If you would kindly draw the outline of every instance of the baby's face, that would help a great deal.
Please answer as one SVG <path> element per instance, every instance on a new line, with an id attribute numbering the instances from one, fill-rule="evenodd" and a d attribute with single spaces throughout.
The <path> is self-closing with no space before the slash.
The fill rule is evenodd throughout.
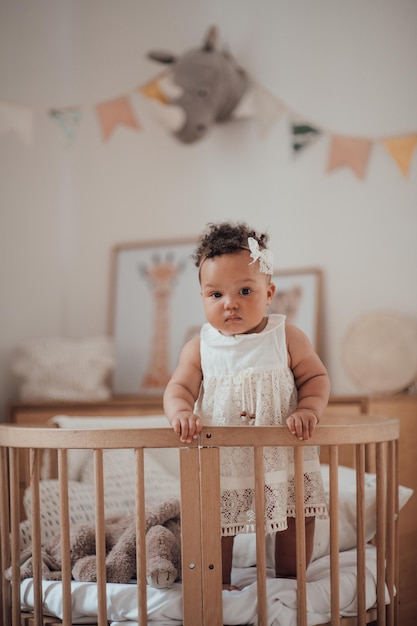
<path id="1" fill-rule="evenodd" d="M 260 272 L 259 261 L 253 263 L 248 250 L 242 250 L 238 252 L 206 259 L 201 267 L 200 274 L 201 293 L 207 321 L 220 332 L 225 335 L 232 335 L 261 332 L 266 325 L 265 312 L 274 295 L 275 287 L 270 281 L 268 276 Z"/>

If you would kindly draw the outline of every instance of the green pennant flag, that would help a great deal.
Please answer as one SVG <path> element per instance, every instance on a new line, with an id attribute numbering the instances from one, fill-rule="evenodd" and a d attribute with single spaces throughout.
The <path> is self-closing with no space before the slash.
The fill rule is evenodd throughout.
<path id="1" fill-rule="evenodd" d="M 301 152 L 305 148 L 313 143 L 320 136 L 321 132 L 320 130 L 308 124 L 304 123 L 300 123 L 292 122 L 292 146 L 295 153 Z"/>
<path id="2" fill-rule="evenodd" d="M 48 114 L 54 119 L 63 131 L 67 138 L 69 142 L 72 142 L 74 138 L 80 122 L 81 117 L 80 110 L 74 107 L 69 108 L 57 109 L 51 109 Z"/>

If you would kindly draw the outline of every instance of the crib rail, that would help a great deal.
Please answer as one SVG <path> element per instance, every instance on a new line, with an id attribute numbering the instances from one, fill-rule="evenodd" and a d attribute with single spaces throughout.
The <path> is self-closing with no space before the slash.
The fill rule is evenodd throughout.
<path id="1" fill-rule="evenodd" d="M 399 420 L 360 415 L 353 417 L 328 417 L 327 422 L 317 428 L 313 440 L 306 444 L 294 439 L 285 427 L 205 427 L 196 442 L 186 446 L 181 445 L 171 429 L 91 430 L 40 429 L 0 425 L 0 494 L 1 570 L 12 567 L 11 585 L 3 576 L 0 588 L 0 626 L 20 626 L 27 623 L 20 610 L 19 537 L 20 509 L 19 486 L 22 479 L 19 454 L 29 451 L 29 470 L 32 493 L 32 533 L 34 613 L 29 624 L 45 624 L 42 605 L 40 505 L 39 488 L 41 454 L 48 449 L 57 450 L 60 492 L 61 548 L 63 556 L 62 574 L 63 625 L 71 626 L 71 571 L 69 551 L 69 515 L 67 450 L 92 449 L 94 454 L 98 604 L 98 625 L 107 626 L 104 523 L 105 518 L 104 501 L 103 450 L 120 448 L 135 450 L 136 478 L 135 502 L 136 508 L 138 623 L 143 626 L 147 623 L 146 589 L 144 451 L 148 448 L 179 448 L 181 496 L 182 555 L 183 626 L 219 626 L 223 625 L 220 525 L 219 451 L 222 446 L 251 446 L 254 453 L 256 519 L 263 519 L 264 500 L 263 477 L 263 448 L 269 446 L 294 446 L 296 501 L 297 583 L 298 626 L 307 626 L 306 573 L 303 504 L 304 498 L 303 445 L 320 445 L 329 464 L 330 486 L 330 511 L 331 625 L 352 624 L 363 626 L 371 620 L 382 626 L 397 626 L 398 557 L 397 552 Z M 352 449 L 356 467 L 357 497 L 357 584 L 358 609 L 356 618 L 341 618 L 339 598 L 338 475 L 339 453 L 348 446 Z M 375 468 L 377 485 L 377 531 L 375 541 L 377 552 L 377 606 L 367 612 L 365 602 L 365 526 L 364 473 Z M 257 560 L 258 626 L 267 625 L 265 532 L 262 523 L 257 529 L 256 548 Z M 389 593 L 389 605 L 385 601 L 385 588 Z"/>

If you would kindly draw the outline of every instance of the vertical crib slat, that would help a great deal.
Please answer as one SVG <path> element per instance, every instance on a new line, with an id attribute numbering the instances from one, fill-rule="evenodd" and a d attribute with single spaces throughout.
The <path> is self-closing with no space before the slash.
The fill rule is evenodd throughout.
<path id="1" fill-rule="evenodd" d="M 31 518 L 32 534 L 33 581 L 34 597 L 34 615 L 35 619 L 34 626 L 41 626 L 43 620 L 42 597 L 42 576 L 41 541 L 40 518 L 40 496 L 39 492 L 40 470 L 39 460 L 40 452 L 38 449 L 30 449 L 30 485 L 32 496 L 32 514 Z"/>
<path id="2" fill-rule="evenodd" d="M 147 626 L 147 600 L 146 577 L 146 532 L 145 509 L 144 452 L 143 448 L 135 448 L 136 472 L 136 491 L 135 495 L 136 511 L 136 566 L 138 608 L 138 620 L 139 626 Z"/>
<path id="3" fill-rule="evenodd" d="M 376 443 L 376 504 L 377 526 L 377 598 L 378 626 L 386 626 L 385 595 L 385 566 L 386 526 L 386 466 L 385 443 Z"/>
<path id="4" fill-rule="evenodd" d="M 366 622 L 366 608 L 365 549 L 365 499 L 364 484 L 365 462 L 365 444 L 356 444 L 356 505 L 357 527 L 357 600 L 358 626 L 365 626 Z"/>
<path id="5" fill-rule="evenodd" d="M 338 513 L 339 491 L 338 478 L 339 448 L 335 444 L 329 447 L 329 480 L 330 494 L 329 498 L 330 520 L 330 563 L 331 621 L 332 626 L 337 626 L 340 622 L 340 588 L 339 565 L 339 526 Z"/>
<path id="6" fill-rule="evenodd" d="M 294 450 L 295 486 L 296 516 L 296 549 L 297 571 L 297 622 L 298 626 L 307 626 L 307 603 L 306 580 L 306 549 L 305 526 L 304 503 L 304 459 L 302 446 L 296 446 Z"/>
<path id="7" fill-rule="evenodd" d="M 265 517 L 265 488 L 264 465 L 264 448 L 259 446 L 254 448 L 254 466 L 255 488 L 256 537 L 256 553 L 257 575 L 257 608 L 258 626 L 267 626 L 267 605 L 266 574 L 265 525 L 264 521 Z"/>
<path id="8" fill-rule="evenodd" d="M 395 554 L 395 576 L 394 580 L 396 589 L 395 601 L 394 624 L 399 624 L 399 601 L 400 603 L 399 590 L 400 575 L 399 568 L 399 524 L 398 520 L 399 514 L 399 439 L 394 440 L 395 452 L 395 510 L 394 525 L 395 541 L 393 547 Z"/>
<path id="9" fill-rule="evenodd" d="M 20 506 L 19 499 L 20 495 L 19 490 L 19 484 L 20 480 L 19 471 L 19 450 L 15 448 L 10 448 L 9 453 L 10 489 L 11 527 L 11 555 L 12 577 L 12 626 L 20 626 L 20 574 L 18 565 L 20 552 L 19 537 Z"/>
<path id="10" fill-rule="evenodd" d="M 387 477 L 387 530 L 386 553 L 386 581 L 390 600 L 387 609 L 387 622 L 388 626 L 394 626 L 395 620 L 395 607 L 396 603 L 395 594 L 395 562 L 394 553 L 396 517 L 396 486 L 395 473 L 389 468 L 395 468 L 396 461 L 395 456 L 395 441 L 388 441 L 387 457 L 384 469 Z"/>
<path id="11" fill-rule="evenodd" d="M 98 615 L 98 626 L 107 626 L 106 576 L 105 529 L 104 487 L 103 464 L 103 449 L 94 449 L 94 469 L 95 491 L 95 511 L 96 517 L 95 521 L 96 541 L 96 557 L 97 579 Z"/>
<path id="12" fill-rule="evenodd" d="M 0 510 L 0 551 L 1 557 L 0 561 L 1 573 L 9 566 L 10 561 L 9 520 L 9 489 L 7 455 L 7 449 L 1 446 L 0 451 L 0 471 L 1 475 L 0 488 L 1 507 Z M 11 607 L 10 585 L 2 575 L 0 589 L 0 626 L 8 626 Z"/>
<path id="13" fill-rule="evenodd" d="M 61 544 L 62 566 L 62 591 L 63 613 L 63 620 L 64 624 L 72 624 L 71 582 L 70 540 L 69 502 L 68 495 L 68 486 L 67 449 L 60 449 L 58 452 L 58 474 L 60 497 L 60 528 Z"/>
<path id="14" fill-rule="evenodd" d="M 199 448 L 180 448 L 181 507 L 181 526 L 182 576 L 183 614 L 184 626 L 204 626 L 202 610 L 203 602 L 201 583 L 201 527 L 199 473 Z"/>
<path id="15" fill-rule="evenodd" d="M 205 626 L 222 626 L 223 622 L 222 599 L 222 559 L 220 538 L 221 534 L 220 501 L 220 482 L 219 449 L 215 447 L 199 447 L 200 477 L 201 531 L 201 548 L 202 560 L 201 564 L 203 596 L 203 616 Z"/>

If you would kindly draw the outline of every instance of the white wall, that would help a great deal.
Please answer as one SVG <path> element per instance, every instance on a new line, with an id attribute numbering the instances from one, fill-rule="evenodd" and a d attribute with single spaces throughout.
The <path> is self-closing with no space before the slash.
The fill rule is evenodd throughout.
<path id="1" fill-rule="evenodd" d="M 17 397 L 17 382 L 10 372 L 10 352 L 17 343 L 29 337 L 60 335 L 78 337 L 103 333 L 107 331 L 110 251 L 114 244 L 126 241 L 197 235 L 207 222 L 226 218 L 241 219 L 269 232 L 277 268 L 317 266 L 324 270 L 323 324 L 324 358 L 332 379 L 333 393 L 357 393 L 341 362 L 341 344 L 349 326 L 363 313 L 386 308 L 415 316 L 417 309 L 417 156 L 406 180 L 380 143 L 374 145 L 365 181 L 359 180 L 349 168 L 327 174 L 328 134 L 296 160 L 291 154 L 286 117 L 274 126 L 268 137 L 260 139 L 252 122 L 217 127 L 203 142 L 190 146 L 180 145 L 157 126 L 142 96 L 134 97 L 135 110 L 144 128 L 140 133 L 121 128 L 104 144 L 92 105 L 130 91 L 161 70 L 145 57 L 148 50 L 162 48 L 179 53 L 199 44 L 209 25 L 214 23 L 240 63 L 279 98 L 311 122 L 338 133 L 378 138 L 417 130 L 417 3 L 413 0 L 288 1 L 284 0 L 156 0 L 150 3 L 143 0 L 40 0 L 0 1 L 0 100 L 24 104 L 35 111 L 35 138 L 30 148 L 11 132 L 0 137 L 0 277 L 1 299 L 0 353 L 0 406 Z M 82 105 L 83 117 L 75 142 L 67 147 L 64 136 L 45 114 L 49 106 Z"/>

